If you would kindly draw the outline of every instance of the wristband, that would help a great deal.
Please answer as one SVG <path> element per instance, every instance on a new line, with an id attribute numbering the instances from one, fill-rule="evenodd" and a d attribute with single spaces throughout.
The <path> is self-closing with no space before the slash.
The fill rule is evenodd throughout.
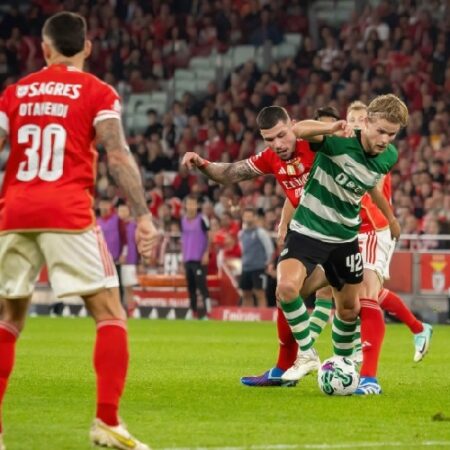
<path id="1" fill-rule="evenodd" d="M 197 165 L 198 168 L 203 169 L 201 168 L 206 168 L 210 163 L 211 165 L 211 162 L 207 160 L 202 158 L 202 161 L 200 165 Z"/>

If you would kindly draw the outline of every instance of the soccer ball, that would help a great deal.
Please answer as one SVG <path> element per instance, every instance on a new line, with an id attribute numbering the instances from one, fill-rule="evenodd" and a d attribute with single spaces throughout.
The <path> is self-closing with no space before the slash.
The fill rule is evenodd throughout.
<path id="1" fill-rule="evenodd" d="M 328 395 L 337 395 L 341 396 L 350 395 L 357 389 L 359 382 L 359 374 L 353 361 L 347 357 L 333 356 L 323 362 L 318 372 L 318 383 L 321 391 Z"/>

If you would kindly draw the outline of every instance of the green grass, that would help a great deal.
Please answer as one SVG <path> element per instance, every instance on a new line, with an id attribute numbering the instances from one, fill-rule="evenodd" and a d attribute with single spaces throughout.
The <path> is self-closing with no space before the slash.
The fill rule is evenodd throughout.
<path id="1" fill-rule="evenodd" d="M 336 448 L 373 448 L 366 443 L 378 443 L 376 448 L 393 446 L 408 449 L 434 441 L 428 448 L 450 448 L 450 421 L 432 421 L 432 416 L 441 412 L 446 417 L 450 417 L 450 327 L 436 325 L 430 354 L 419 365 L 412 362 L 413 347 L 411 334 L 405 326 L 388 325 L 379 374 L 379 379 L 385 392 L 382 396 L 337 398 L 324 396 L 318 389 L 315 376 L 306 377 L 296 388 L 250 388 L 239 385 L 239 376 L 262 372 L 274 363 L 277 349 L 275 323 L 235 323 L 227 322 L 130 320 L 129 325 L 132 356 L 127 387 L 122 403 L 121 414 L 135 435 L 155 448 L 236 447 L 291 445 L 300 448 L 320 448 L 318 444 L 332 445 Z M 88 429 L 94 410 L 94 378 L 91 362 L 95 325 L 88 319 L 59 319 L 35 318 L 29 320 L 18 346 L 16 367 L 7 392 L 3 409 L 5 438 L 8 450 L 82 450 L 91 448 L 87 438 Z M 332 354 L 329 328 L 320 338 L 317 348 L 323 360 Z"/>

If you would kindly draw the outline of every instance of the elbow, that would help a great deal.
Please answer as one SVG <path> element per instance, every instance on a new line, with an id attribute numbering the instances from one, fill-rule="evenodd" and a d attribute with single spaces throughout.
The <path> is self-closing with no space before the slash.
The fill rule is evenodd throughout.
<path id="1" fill-rule="evenodd" d="M 118 167 L 125 166 L 130 164 L 130 161 L 128 156 L 125 152 L 119 151 L 115 151 L 113 152 L 109 152 L 107 155 L 107 161 L 108 167 L 110 170 Z"/>

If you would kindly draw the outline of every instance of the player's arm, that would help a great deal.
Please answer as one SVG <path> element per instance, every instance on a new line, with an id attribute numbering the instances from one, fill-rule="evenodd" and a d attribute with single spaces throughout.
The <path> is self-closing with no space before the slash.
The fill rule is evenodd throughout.
<path id="1" fill-rule="evenodd" d="M 201 157 L 194 152 L 187 152 L 182 159 L 182 165 L 189 169 L 196 167 L 209 178 L 221 184 L 229 184 L 251 179 L 261 175 L 261 173 L 259 173 L 251 167 L 247 160 L 243 160 L 232 163 L 213 163 Z"/>
<path id="2" fill-rule="evenodd" d="M 296 137 L 313 143 L 321 143 L 325 135 L 347 135 L 349 132 L 347 123 L 345 120 L 341 120 L 334 122 L 325 122 L 313 120 L 306 120 L 297 122 L 291 127 Z"/>
<path id="3" fill-rule="evenodd" d="M 110 118 L 99 122 L 96 126 L 96 137 L 97 143 L 102 145 L 105 149 L 107 156 L 108 169 L 116 184 L 121 189 L 128 199 L 133 216 L 137 218 L 141 216 L 150 214 L 147 205 L 144 194 L 140 173 L 126 143 L 125 138 L 120 121 L 114 118 Z"/>
<path id="4" fill-rule="evenodd" d="M 373 201 L 376 205 L 381 211 L 389 222 L 389 227 L 391 231 L 392 238 L 398 240 L 400 236 L 401 229 L 398 221 L 394 215 L 391 206 L 377 186 L 368 191 Z"/>
<path id="5" fill-rule="evenodd" d="M 289 225 L 290 221 L 291 221 L 295 211 L 295 208 L 287 197 L 286 198 L 282 209 L 280 222 L 278 226 L 277 237 L 277 241 L 279 245 L 283 244 L 284 240 L 285 240 Z"/>
<path id="6" fill-rule="evenodd" d="M 98 122 L 95 126 L 97 143 L 102 145 L 107 153 L 108 170 L 118 186 L 127 198 L 131 211 L 137 222 L 137 227 L 136 238 L 139 251 L 146 259 L 151 256 L 153 248 L 156 244 L 158 239 L 158 234 L 152 221 L 151 215 L 148 209 L 139 170 L 128 148 L 120 120 L 113 118 L 109 118 Z"/>

